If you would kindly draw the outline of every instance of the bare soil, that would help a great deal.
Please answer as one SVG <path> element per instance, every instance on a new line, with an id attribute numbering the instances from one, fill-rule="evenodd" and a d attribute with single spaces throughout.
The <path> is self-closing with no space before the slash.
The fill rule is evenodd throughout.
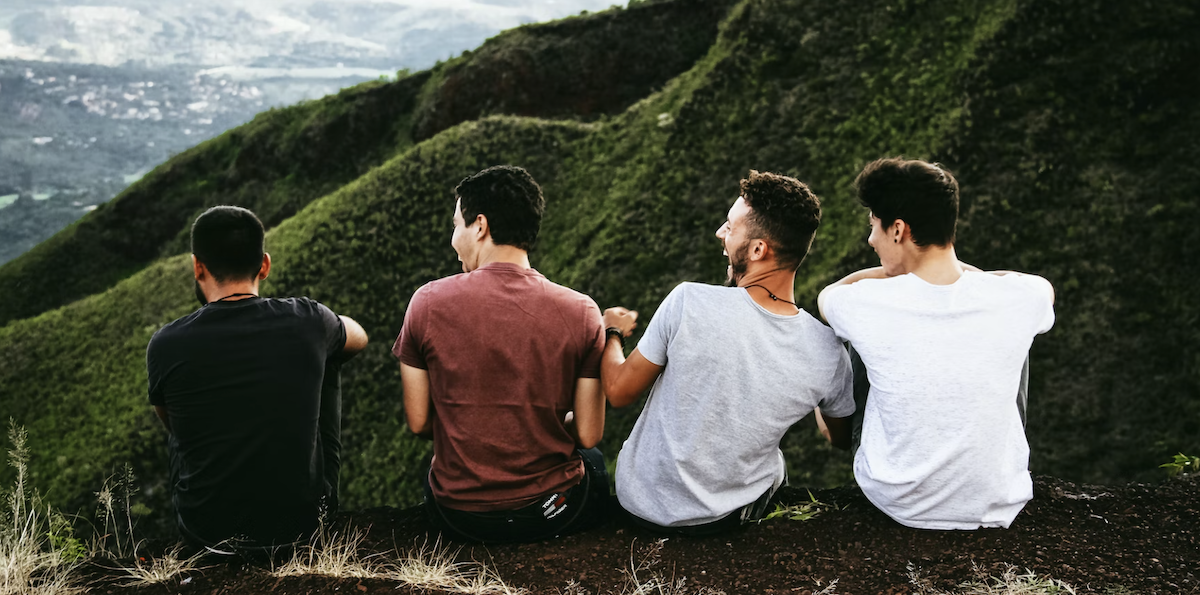
<path id="1" fill-rule="evenodd" d="M 706 538 L 660 537 L 619 517 L 596 529 L 552 541 L 521 545 L 462 546 L 457 559 L 487 563 L 509 585 L 539 594 L 628 592 L 633 568 L 642 583 L 654 576 L 670 581 L 684 580 L 687 594 L 706 587 L 730 594 L 813 594 L 826 589 L 839 594 L 896 594 L 918 592 L 913 576 L 928 587 L 949 590 L 980 575 L 999 576 L 1008 565 L 1069 583 L 1080 593 L 1200 593 L 1200 477 L 1177 478 L 1159 485 L 1134 484 L 1118 487 L 1078 485 L 1048 477 L 1036 477 L 1034 498 L 1008 530 L 946 531 L 913 530 L 897 524 L 875 509 L 855 486 L 811 491 L 811 496 L 827 506 L 814 518 L 803 521 L 775 518 L 727 535 Z M 160 585 L 136 588 L 121 587 L 116 573 L 95 566 L 90 570 L 91 592 L 148 595 L 211 595 L 255 593 L 306 594 L 436 593 L 380 580 L 336 579 L 314 576 L 279 579 L 254 564 L 225 562 Z M 339 514 L 333 525 L 369 528 L 366 551 L 404 550 L 436 539 L 420 507 L 405 509 L 377 509 Z M 809 490 L 785 487 L 775 498 L 780 504 L 810 503 Z"/>

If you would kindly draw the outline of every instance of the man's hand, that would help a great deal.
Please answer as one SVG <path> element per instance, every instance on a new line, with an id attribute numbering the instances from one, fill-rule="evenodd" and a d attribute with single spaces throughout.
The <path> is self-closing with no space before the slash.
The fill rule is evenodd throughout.
<path id="1" fill-rule="evenodd" d="M 638 315 L 637 311 L 632 311 L 622 307 L 615 307 L 604 310 L 603 321 L 605 328 L 615 328 L 619 329 L 624 337 L 630 337 L 635 327 Z"/>
<path id="2" fill-rule="evenodd" d="M 627 361 L 620 344 L 608 335 L 601 363 L 601 374 L 604 393 L 609 404 L 618 408 L 632 404 L 651 385 L 664 368 L 650 362 L 635 348 Z M 630 336 L 636 325 L 638 313 L 621 307 L 615 307 L 604 310 L 603 321 L 606 328 L 616 328 L 626 337 Z"/>
<path id="3" fill-rule="evenodd" d="M 819 431 L 831 445 L 842 450 L 849 450 L 851 446 L 852 436 L 852 417 L 836 418 L 823 416 L 818 407 L 814 412 Z"/>

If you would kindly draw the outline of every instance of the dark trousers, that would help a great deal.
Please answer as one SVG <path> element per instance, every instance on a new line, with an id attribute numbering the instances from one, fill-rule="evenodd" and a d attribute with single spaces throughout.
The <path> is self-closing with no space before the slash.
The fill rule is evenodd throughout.
<path id="1" fill-rule="evenodd" d="M 856 453 L 861 441 L 862 428 L 870 385 L 866 368 L 861 358 L 852 345 L 847 344 L 852 365 L 853 383 L 853 394 L 856 406 L 856 410 L 852 418 L 852 455 Z M 1026 426 L 1026 415 L 1028 396 L 1029 369 L 1030 361 L 1027 354 L 1022 370 L 1016 398 L 1016 402 L 1023 427 Z"/>
<path id="2" fill-rule="evenodd" d="M 458 541 L 489 543 L 540 541 L 597 526 L 606 518 L 609 501 L 608 475 L 602 453 L 596 448 L 578 450 L 583 460 L 584 475 L 579 484 L 563 492 L 543 495 L 531 504 L 515 510 L 475 512 L 457 510 L 438 504 L 433 496 L 427 471 L 424 482 L 425 507 L 432 521 L 444 535 Z"/>
<path id="3" fill-rule="evenodd" d="M 641 518 L 628 511 L 624 511 L 627 517 L 635 524 L 660 534 L 700 537 L 714 535 L 727 532 L 760 520 L 767 514 L 770 500 L 779 487 L 787 484 L 786 470 L 784 476 L 779 486 L 773 486 L 761 495 L 756 501 L 746 505 L 715 521 L 698 525 L 669 527 L 660 525 Z"/>

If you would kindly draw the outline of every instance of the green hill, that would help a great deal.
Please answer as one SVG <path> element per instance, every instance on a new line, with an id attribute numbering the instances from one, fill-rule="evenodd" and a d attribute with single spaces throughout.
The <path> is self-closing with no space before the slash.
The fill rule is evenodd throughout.
<path id="1" fill-rule="evenodd" d="M 399 377 L 390 350 L 410 294 L 423 283 L 458 271 L 449 239 L 453 184 L 466 175 L 497 162 L 523 164 L 543 183 L 549 209 L 533 265 L 552 279 L 591 294 L 601 306 L 626 305 L 649 315 L 667 291 L 682 280 L 721 281 L 725 263 L 713 234 L 748 168 L 789 173 L 807 181 L 823 199 L 826 214 L 813 252 L 800 271 L 798 295 L 810 308 L 820 286 L 875 260 L 866 243 L 866 213 L 855 203 L 849 182 L 866 161 L 897 153 L 940 161 L 959 174 L 964 200 L 959 255 L 982 268 L 1013 268 L 1043 275 L 1058 289 L 1056 328 L 1034 344 L 1029 427 L 1034 472 L 1097 483 L 1154 479 L 1157 465 L 1177 451 L 1200 451 L 1200 363 L 1195 251 L 1200 245 L 1196 200 L 1200 110 L 1190 84 L 1198 57 L 1196 8 L 1182 0 L 1145 5 L 1077 0 L 891 0 L 817 3 L 800 0 L 744 0 L 730 10 L 693 65 L 665 83 L 643 85 L 635 103 L 615 80 L 646 65 L 609 62 L 598 54 L 671 62 L 659 39 L 701 39 L 709 21 L 685 19 L 701 2 L 648 3 L 544 26 L 561 33 L 541 62 L 508 47 L 533 47 L 538 26 L 504 34 L 471 55 L 391 84 L 365 85 L 329 99 L 267 114 L 166 164 L 103 211 L 126 212 L 128 221 L 172 220 L 148 255 L 122 260 L 81 239 L 110 233 L 95 216 L 62 233 L 15 267 L 0 269 L 6 299 L 53 304 L 69 292 L 39 294 L 9 280 L 100 293 L 0 328 L 0 413 L 27 425 L 35 449 L 32 476 L 57 504 L 83 506 L 113 463 L 133 461 L 152 509 L 166 509 L 164 438 L 145 401 L 144 346 L 156 328 L 194 308 L 182 231 L 200 207 L 223 198 L 263 211 L 275 226 L 267 240 L 275 262 L 265 295 L 309 295 L 362 322 L 374 343 L 344 371 L 343 503 L 351 508 L 416 502 L 419 465 L 428 448 L 403 428 Z M 794 483 L 818 485 L 848 481 L 849 458 L 820 445 L 808 422 L 785 441 Z M 603 448 L 614 456 L 637 411 L 614 411 Z M 578 81 L 574 98 L 528 108 L 529 97 L 547 96 L 560 79 Z M 504 100 L 478 90 L 513 79 L 532 81 Z M 308 122 L 361 122 L 309 137 L 296 137 Z M 179 204 L 128 199 L 153 187 L 157 196 L 191 196 Z M 604 32 L 639 23 L 653 23 L 653 36 Z M 601 89 L 618 96 L 603 109 L 584 108 Z M 98 285 L 72 285 L 96 261 Z M 532 112 L 542 118 L 488 115 Z M 526 80 L 531 63 L 546 67 Z M 251 149 L 257 157 L 232 168 Z M 510 59 L 482 60 L 489 51 Z M 726 14 L 719 2 L 707 14 Z"/>
<path id="2" fill-rule="evenodd" d="M 456 124 L 490 114 L 591 119 L 620 112 L 693 65 L 715 41 L 718 24 L 735 0 L 679 0 L 667 3 L 644 3 L 630 8 L 509 30 L 461 57 L 392 83 L 367 83 L 323 99 L 259 114 L 253 121 L 169 160 L 110 202 L 22 256 L 0 267 L 0 324 L 35 315 L 108 288 L 157 259 L 187 252 L 189 223 L 203 210 L 216 204 L 239 204 L 255 210 L 269 228 L 279 224 L 314 200 L 350 182 L 394 156 Z M 52 268 L 60 275 L 45 275 Z"/>

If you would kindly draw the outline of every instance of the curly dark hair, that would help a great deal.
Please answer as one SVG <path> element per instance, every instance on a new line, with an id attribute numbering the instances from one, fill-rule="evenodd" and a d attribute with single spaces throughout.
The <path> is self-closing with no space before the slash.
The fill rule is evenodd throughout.
<path id="1" fill-rule="evenodd" d="M 524 168 L 510 165 L 500 165 L 487 168 L 462 180 L 454 190 L 465 222 L 469 225 L 481 214 L 487 218 L 493 242 L 499 245 L 510 245 L 526 251 L 530 251 L 536 242 L 545 206 L 545 202 L 540 186 Z"/>
<path id="2" fill-rule="evenodd" d="M 244 208 L 233 206 L 216 206 L 207 210 L 196 219 L 191 229 L 191 248 L 194 255 L 209 271 L 218 282 L 233 280 L 239 281 L 256 278 L 263 262 L 264 246 L 264 226 L 254 213 Z"/>
<path id="3" fill-rule="evenodd" d="M 748 232 L 751 239 L 764 239 L 770 245 L 781 268 L 797 269 L 808 253 L 821 219 L 820 199 L 805 184 L 794 178 L 778 174 L 751 170 L 748 177 L 740 181 L 742 198 L 751 209 Z"/>
<path id="4" fill-rule="evenodd" d="M 871 211 L 886 230 L 898 219 L 909 225 L 914 243 L 922 247 L 931 245 L 942 246 L 952 245 L 955 240 L 959 203 L 959 186 L 952 173 L 939 164 L 897 157 L 880 159 L 866 165 L 854 182 L 860 203 Z"/>

